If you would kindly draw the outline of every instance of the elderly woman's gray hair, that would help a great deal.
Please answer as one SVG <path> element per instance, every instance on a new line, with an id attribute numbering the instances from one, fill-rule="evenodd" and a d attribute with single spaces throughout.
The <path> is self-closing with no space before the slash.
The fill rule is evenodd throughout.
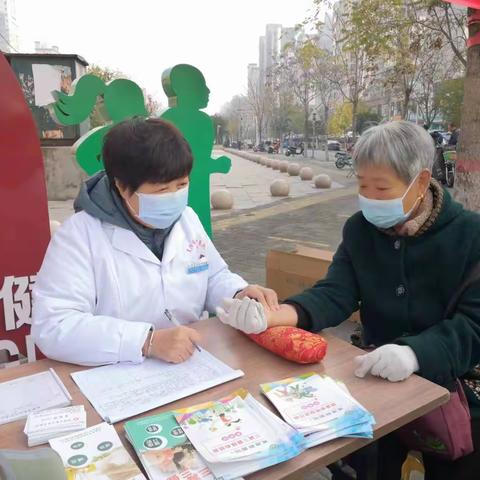
<path id="1" fill-rule="evenodd" d="M 393 169 L 402 180 L 407 184 L 411 183 L 418 174 L 425 169 L 432 170 L 435 154 L 435 145 L 429 133 L 422 127 L 407 121 L 394 121 L 369 128 L 363 133 L 356 143 L 352 157 L 355 169 L 368 166 L 387 166 Z"/>

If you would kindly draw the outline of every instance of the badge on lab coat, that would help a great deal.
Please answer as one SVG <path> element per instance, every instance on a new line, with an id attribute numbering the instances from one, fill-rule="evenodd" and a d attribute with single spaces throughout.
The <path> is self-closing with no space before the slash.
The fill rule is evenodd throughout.
<path id="1" fill-rule="evenodd" d="M 197 273 L 208 270 L 209 266 L 206 256 L 206 243 L 202 240 L 193 240 L 188 244 L 187 251 L 193 260 L 187 267 L 187 274 L 192 274 Z"/>

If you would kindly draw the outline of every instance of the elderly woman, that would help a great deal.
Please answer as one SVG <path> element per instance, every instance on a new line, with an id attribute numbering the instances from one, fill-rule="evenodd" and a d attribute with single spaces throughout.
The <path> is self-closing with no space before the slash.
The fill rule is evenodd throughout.
<path id="1" fill-rule="evenodd" d="M 355 372 L 361 378 L 369 373 L 393 382 L 404 380 L 415 372 L 436 383 L 448 387 L 480 361 L 480 282 L 475 282 L 462 293 L 451 319 L 444 316 L 448 303 L 473 267 L 480 262 L 480 216 L 464 209 L 430 176 L 435 150 L 431 137 L 424 129 L 406 121 L 397 121 L 373 127 L 365 132 L 358 141 L 353 152 L 353 159 L 358 178 L 360 211 L 347 220 L 343 232 L 343 240 L 336 253 L 326 278 L 302 293 L 287 300 L 278 311 L 268 311 L 252 300 L 236 301 L 218 313 L 223 321 L 243 330 L 258 332 L 270 326 L 292 325 L 315 332 L 338 325 L 360 308 L 365 343 L 379 348 L 356 359 Z"/>

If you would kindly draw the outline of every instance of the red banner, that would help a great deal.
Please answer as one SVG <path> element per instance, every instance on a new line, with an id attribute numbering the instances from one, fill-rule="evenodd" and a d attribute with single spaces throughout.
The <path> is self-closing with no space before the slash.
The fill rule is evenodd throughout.
<path id="1" fill-rule="evenodd" d="M 29 335 L 31 320 L 31 290 L 48 244 L 50 236 L 47 199 L 42 155 L 36 125 L 24 98 L 22 89 L 4 55 L 0 53 L 0 350 L 6 350 L 14 357 L 19 354 L 27 356 L 30 362 L 35 359 L 37 353 Z M 30 89 L 27 78 L 22 88 Z"/>
<path id="2" fill-rule="evenodd" d="M 480 9 L 480 0 L 443 0 L 449 3 L 459 5 L 476 9 Z"/>
<path id="3" fill-rule="evenodd" d="M 467 20 L 468 26 L 474 23 L 480 23 L 480 0 L 443 0 L 446 2 L 467 7 L 474 9 L 479 9 L 473 11 L 472 15 L 469 15 Z M 480 45 L 480 31 L 467 38 L 467 49 L 475 46 Z"/>

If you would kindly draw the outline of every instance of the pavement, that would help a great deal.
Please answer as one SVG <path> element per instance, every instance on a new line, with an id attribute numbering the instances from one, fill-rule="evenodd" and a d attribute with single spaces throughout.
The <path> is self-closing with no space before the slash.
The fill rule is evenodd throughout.
<path id="1" fill-rule="evenodd" d="M 229 152 L 224 152 L 220 150 L 214 150 L 214 156 L 226 155 L 232 159 L 232 168 L 229 174 L 212 174 L 211 179 L 211 192 L 221 189 L 227 189 L 232 193 L 234 200 L 234 206 L 232 211 L 228 211 L 227 214 L 266 205 L 278 200 L 278 198 L 271 197 L 270 186 L 275 179 L 284 179 L 289 183 L 290 189 L 289 198 L 297 198 L 310 195 L 323 193 L 327 190 L 316 189 L 312 181 L 302 181 L 299 176 L 290 176 L 277 170 L 247 160 Z M 319 157 L 317 152 L 317 158 L 313 159 L 309 157 L 297 156 L 287 158 L 290 162 L 305 166 L 311 167 L 315 175 L 327 173 L 332 179 L 332 186 L 330 190 L 341 188 L 345 182 L 350 182 L 347 178 L 347 171 L 339 171 L 332 162 L 326 162 Z M 264 153 L 259 155 L 270 158 L 287 159 L 284 155 L 271 155 Z M 220 210 L 212 210 L 212 217 L 219 217 L 227 212 Z"/>
<path id="2" fill-rule="evenodd" d="M 265 261 L 267 252 L 272 249 L 293 250 L 298 243 L 310 247 L 335 251 L 341 240 L 342 229 L 347 218 L 357 211 L 355 187 L 350 187 L 332 192 L 328 195 L 319 195 L 312 198 L 293 200 L 265 208 L 260 208 L 229 218 L 213 219 L 214 243 L 231 269 L 244 277 L 250 283 L 265 284 Z"/>

